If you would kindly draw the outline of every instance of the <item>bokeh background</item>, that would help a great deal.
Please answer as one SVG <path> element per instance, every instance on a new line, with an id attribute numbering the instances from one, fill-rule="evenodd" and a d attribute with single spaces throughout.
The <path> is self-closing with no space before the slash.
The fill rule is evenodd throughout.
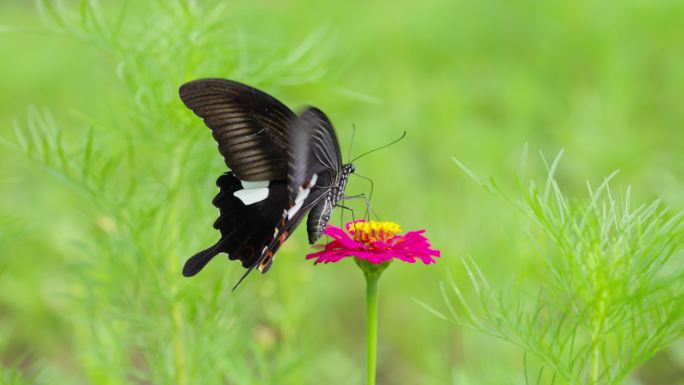
<path id="1" fill-rule="evenodd" d="M 357 161 L 357 172 L 374 180 L 373 207 L 381 217 L 399 222 L 405 229 L 424 228 L 443 256 L 436 266 L 393 264 L 381 280 L 378 384 L 524 384 L 522 350 L 512 345 L 444 322 L 418 305 L 415 300 L 443 307 L 438 283 L 447 279 L 466 280 L 460 258 L 470 255 L 492 282 L 504 282 L 514 275 L 532 283 L 543 280 L 543 262 L 525 230 L 530 225 L 506 202 L 482 190 L 451 161 L 454 156 L 481 176 L 492 176 L 505 188 L 512 185 L 524 148 L 528 147 L 527 176 L 545 176 L 541 153 L 548 159 L 565 150 L 557 175 L 569 196 L 586 197 L 585 182 L 597 183 L 617 169 L 616 186 L 632 185 L 635 199 L 644 202 L 660 197 L 674 208 L 684 208 L 684 22 L 684 3 L 677 1 L 430 1 L 324 2 L 303 0 L 238 2 L 119 2 L 39 2 L 2 0 L 0 11 L 0 187 L 0 380 L 14 384 L 362 384 L 365 370 L 364 289 L 362 276 L 351 261 L 316 267 L 302 258 L 310 250 L 302 228 L 289 239 L 267 276 L 252 275 L 234 294 L 229 291 L 243 269 L 220 257 L 196 278 L 184 280 L 179 273 L 186 258 L 215 240 L 214 179 L 226 169 L 206 128 L 179 102 L 177 86 L 199 77 L 224 77 L 255 85 L 297 110 L 311 103 L 325 111 L 335 125 L 346 157 L 354 127 L 353 156 L 407 134 L 402 142 Z M 655 356 L 630 376 L 630 384 L 684 384 L 684 344 L 678 343 Z M 368 183 L 352 179 L 348 193 L 368 192 Z M 38 144 L 22 150 L 16 131 Z"/>

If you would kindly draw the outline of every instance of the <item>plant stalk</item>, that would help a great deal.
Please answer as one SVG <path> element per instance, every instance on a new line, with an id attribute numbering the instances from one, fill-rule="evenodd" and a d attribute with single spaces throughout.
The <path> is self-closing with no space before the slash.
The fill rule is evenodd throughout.
<path id="1" fill-rule="evenodd" d="M 375 385 L 376 365 L 377 339 L 377 321 L 378 287 L 379 274 L 365 274 L 367 287 L 366 291 L 367 297 L 367 342 L 368 346 L 367 357 L 367 385 Z"/>

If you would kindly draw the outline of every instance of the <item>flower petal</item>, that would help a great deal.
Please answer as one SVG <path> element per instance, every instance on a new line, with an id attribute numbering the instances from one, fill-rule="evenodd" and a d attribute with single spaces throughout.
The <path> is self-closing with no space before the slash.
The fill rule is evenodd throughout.
<path id="1" fill-rule="evenodd" d="M 396 235 L 389 239 L 380 237 L 373 240 L 368 239 L 356 241 L 348 233 L 353 232 L 352 228 L 355 223 L 364 222 L 364 219 L 346 223 L 347 232 L 336 226 L 328 225 L 323 233 L 331 237 L 332 241 L 324 245 L 315 246 L 319 251 L 307 255 L 306 259 L 315 259 L 315 264 L 336 262 L 347 257 L 355 257 L 376 264 L 384 263 L 393 259 L 398 259 L 408 263 L 415 263 L 418 258 L 425 264 L 436 264 L 435 258 L 440 257 L 440 251 L 432 249 L 428 239 L 424 236 L 425 230 L 410 231 L 403 235 Z"/>

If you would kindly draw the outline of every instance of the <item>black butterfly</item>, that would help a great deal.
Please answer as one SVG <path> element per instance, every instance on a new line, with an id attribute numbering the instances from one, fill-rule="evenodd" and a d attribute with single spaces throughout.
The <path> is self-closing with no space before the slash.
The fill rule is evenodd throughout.
<path id="1" fill-rule="evenodd" d="M 231 260 L 239 260 L 249 272 L 255 267 L 263 273 L 268 270 L 278 249 L 308 213 L 307 227 L 309 243 L 313 244 L 320 238 L 334 208 L 343 196 L 349 174 L 354 172 L 353 164 L 342 164 L 339 144 L 332 125 L 324 113 L 313 107 L 307 108 L 298 116 L 280 102 L 266 93 L 237 82 L 221 79 L 200 79 L 184 84 L 179 91 L 181 100 L 210 128 L 227 165 L 231 171 L 220 176 L 216 182 L 220 190 L 212 202 L 221 212 L 213 226 L 220 231 L 221 237 L 214 245 L 192 256 L 183 267 L 183 275 L 188 277 L 196 274 L 217 254 L 226 252 Z"/>

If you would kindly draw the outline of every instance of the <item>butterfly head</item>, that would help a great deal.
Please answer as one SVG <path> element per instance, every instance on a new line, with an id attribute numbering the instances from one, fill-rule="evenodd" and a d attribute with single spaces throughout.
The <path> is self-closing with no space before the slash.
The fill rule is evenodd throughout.
<path id="1" fill-rule="evenodd" d="M 349 163 L 344 165 L 343 166 L 343 173 L 347 175 L 355 172 L 355 168 L 353 164 Z"/>

